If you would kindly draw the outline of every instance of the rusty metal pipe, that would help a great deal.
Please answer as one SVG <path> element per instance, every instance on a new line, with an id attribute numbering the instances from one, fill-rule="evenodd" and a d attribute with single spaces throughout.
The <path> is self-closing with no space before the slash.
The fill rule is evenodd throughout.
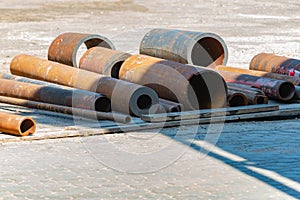
<path id="1" fill-rule="evenodd" d="M 41 90 L 37 89 L 37 93 L 43 90 L 47 90 L 48 92 L 55 93 L 54 97 L 57 97 L 53 100 L 52 97 L 53 96 L 47 96 L 41 97 L 47 100 L 45 101 L 32 96 L 33 100 L 52 103 L 57 103 L 52 100 L 62 101 L 66 101 L 68 103 L 63 105 L 74 107 L 99 111 L 104 112 L 109 112 L 111 109 L 111 105 L 110 100 L 105 96 L 101 94 L 92 92 L 85 90 L 80 90 L 65 86 L 47 82 L 28 78 L 13 75 L 4 73 L 0 73 L 0 79 L 12 80 L 20 82 L 25 83 L 33 84 L 33 87 L 29 85 L 25 86 L 31 88 L 40 88 L 35 85 L 42 85 L 50 87 L 45 87 Z M 59 98 L 57 95 L 62 92 L 65 92 L 63 97 Z M 22 98 L 22 95 L 18 94 L 15 97 Z M 22 91 L 24 93 L 29 96 L 28 92 Z M 36 96 L 38 94 L 32 94 Z M 48 99 L 51 97 L 50 101 Z M 10 92 L 12 91 L 8 91 L 8 93 Z M 61 88 L 57 89 L 54 88 Z M 45 94 L 45 92 L 42 93 Z"/>
<path id="2" fill-rule="evenodd" d="M 252 86 L 235 83 L 233 83 L 227 82 L 227 83 L 228 90 L 230 90 L 242 93 L 243 94 L 247 97 L 249 106 L 250 105 L 263 104 L 267 104 L 268 102 L 268 97 L 266 96 L 265 95 L 263 91 L 259 89 L 251 87 Z"/>
<path id="3" fill-rule="evenodd" d="M 21 136 L 26 136 L 34 133 L 36 129 L 36 124 L 34 120 L 30 117 L 21 116 L 17 115 L 0 112 L 0 132 L 7 133 L 14 135 Z"/>
<path id="4" fill-rule="evenodd" d="M 274 54 L 263 53 L 257 54 L 259 55 L 254 56 L 250 63 L 250 67 L 249 68 L 253 70 L 257 70 L 275 73 L 287 75 L 296 75 L 294 74 L 290 74 L 293 70 L 300 71 L 300 60 L 289 58 L 282 56 L 278 56 Z"/>
<path id="5" fill-rule="evenodd" d="M 242 93 L 238 92 L 239 91 L 228 90 L 227 99 L 227 105 L 230 107 L 243 106 L 248 105 L 248 100 L 246 96 Z"/>
<path id="6" fill-rule="evenodd" d="M 279 100 L 284 101 L 288 101 L 292 99 L 294 95 L 295 91 L 295 89 L 294 85 L 290 82 L 279 80 L 263 77 L 259 77 L 246 74 L 242 74 L 238 73 L 225 71 L 221 70 L 215 70 L 219 73 L 220 73 L 227 82 L 231 82 L 248 85 L 258 88 L 264 91 L 265 95 L 269 97 L 270 98 Z"/>
<path id="7" fill-rule="evenodd" d="M 180 112 L 181 110 L 182 105 L 176 102 L 169 101 L 165 99 L 161 99 L 160 97 L 159 102 L 162 107 L 163 107 L 166 112 Z"/>
<path id="8" fill-rule="evenodd" d="M 125 115 L 114 113 L 99 112 L 90 110 L 75 108 L 64 106 L 46 103 L 44 103 L 33 101 L 15 98 L 9 97 L 0 96 L 0 102 L 2 103 L 15 105 L 42 110 L 44 110 L 59 113 L 68 114 L 76 116 L 84 117 L 89 119 L 100 120 L 111 120 L 117 122 L 124 123 L 128 123 L 131 121 L 131 117 L 127 115 Z"/>
<path id="9" fill-rule="evenodd" d="M 69 33 L 65 33 L 61 34 L 55 38 L 49 47 L 48 52 L 48 58 L 49 60 L 59 62 L 68 65 L 72 66 L 77 67 L 77 54 L 80 47 L 83 43 L 84 43 L 87 49 L 97 46 L 105 47 L 106 48 L 115 49 L 115 48 L 111 41 L 105 37 L 95 34 L 72 33 L 68 32 Z"/>
<path id="10" fill-rule="evenodd" d="M 111 100 L 111 107 L 113 111 L 128 113 L 138 116 L 142 114 L 146 114 L 152 105 L 158 104 L 158 96 L 152 89 L 132 83 L 127 82 L 103 75 L 102 75 L 61 64 L 27 55 L 17 55 L 12 61 L 10 66 L 11 74 L 18 75 L 59 84 L 103 94 Z"/>
<path id="11" fill-rule="evenodd" d="M 242 74 L 248 74 L 250 75 L 263 77 L 272 78 L 274 79 L 287 81 L 291 82 L 295 85 L 300 85 L 300 79 L 299 77 L 289 76 L 286 75 L 269 72 L 260 71 L 256 70 L 251 70 L 239 68 L 226 66 L 219 65 L 218 67 L 217 65 L 215 69 L 231 72 L 234 72 Z"/>
<path id="12" fill-rule="evenodd" d="M 152 57 L 144 55 L 133 55 L 125 60 L 121 67 L 119 74 L 120 79 L 147 86 L 153 89 L 158 93 L 159 97 L 168 100 L 181 103 L 185 110 L 189 110 L 207 108 L 216 108 L 226 106 L 226 95 L 227 91 L 226 84 L 222 77 L 217 73 L 211 70 L 205 68 L 186 65 L 175 62 Z"/>
<path id="13" fill-rule="evenodd" d="M 88 109 L 92 110 L 108 112 L 110 111 L 110 100 L 106 97 L 100 94 L 87 92 L 82 90 L 73 91 L 55 87 L 49 86 L 45 86 L 28 83 L 20 82 L 13 80 L 0 79 L 0 95 L 4 96 L 13 97 L 43 102 L 55 104 L 68 106 L 76 108 Z"/>
<path id="14" fill-rule="evenodd" d="M 163 29 L 153 29 L 145 35 L 140 44 L 140 53 L 143 54 L 160 58 L 171 60 L 185 64 L 189 64 L 201 66 L 206 67 L 210 65 L 226 65 L 228 57 L 228 52 L 227 47 L 224 41 L 221 37 L 217 35 L 212 33 L 198 32 L 179 30 Z"/>
<path id="15" fill-rule="evenodd" d="M 121 66 L 125 60 L 126 59 L 132 55 L 130 54 L 119 51 L 101 47 L 93 47 L 86 51 L 84 55 L 80 58 L 79 68 L 105 75 L 107 75 L 118 79 L 119 77 L 119 71 Z"/>

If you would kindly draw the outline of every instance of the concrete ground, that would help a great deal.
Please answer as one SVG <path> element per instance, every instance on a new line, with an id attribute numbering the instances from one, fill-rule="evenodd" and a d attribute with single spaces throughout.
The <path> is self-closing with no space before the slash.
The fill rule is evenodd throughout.
<path id="1" fill-rule="evenodd" d="M 248 122 L 194 126 L 102 136 L 10 143 L 1 143 L 0 160 L 1 177 L 0 182 L 0 199 L 300 199 L 300 138 L 299 134 L 300 124 L 299 119 L 287 120 L 283 119 L 275 121 Z M 300 2 L 295 0 L 275 0 L 271 1 L 261 0 L 240 1 L 236 0 L 172 0 L 168 1 L 122 0 L 81 1 L 77 0 L 29 0 L 25 0 L 0 1 L 0 59 L 2 72 L 9 72 L 9 63 L 15 55 L 23 53 L 46 58 L 48 46 L 57 35 L 63 32 L 75 32 L 96 33 L 107 37 L 116 45 L 117 49 L 132 53 L 137 53 L 141 38 L 150 28 L 164 27 L 216 33 L 223 37 L 229 48 L 229 66 L 247 68 L 252 57 L 259 52 L 271 52 L 292 57 L 299 57 L 300 29 L 298 25 L 300 20 Z M 56 131 L 55 121 L 48 115 L 36 121 L 53 126 Z M 60 119 L 60 126 L 67 119 Z"/>

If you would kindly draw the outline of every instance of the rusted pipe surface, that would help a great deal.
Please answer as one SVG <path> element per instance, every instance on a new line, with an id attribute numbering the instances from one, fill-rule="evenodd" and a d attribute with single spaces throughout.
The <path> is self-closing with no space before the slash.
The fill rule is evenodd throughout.
<path id="1" fill-rule="evenodd" d="M 228 57 L 228 52 L 227 47 L 224 41 L 221 37 L 217 35 L 212 33 L 198 32 L 179 30 L 163 29 L 153 29 L 145 35 L 141 42 L 140 47 L 140 53 L 143 54 L 174 61 L 179 62 L 185 64 L 191 64 L 205 67 L 211 65 L 226 65 Z"/>
<path id="2" fill-rule="evenodd" d="M 111 100 L 111 107 L 113 111 L 127 113 L 131 113 L 137 116 L 143 114 L 147 114 L 152 105 L 158 104 L 158 96 L 152 89 L 132 83 L 120 80 L 110 77 L 83 70 L 58 63 L 42 59 L 27 55 L 18 55 L 11 61 L 10 69 L 12 74 L 51 82 L 72 87 L 99 93 L 103 94 Z"/>
<path id="3" fill-rule="evenodd" d="M 226 84 L 222 77 L 217 73 L 211 70 L 205 68 L 186 65 L 175 62 L 152 57 L 144 55 L 134 55 L 125 60 L 120 69 L 119 78 L 124 80 L 147 86 L 155 90 L 161 98 L 181 103 L 186 111 L 187 110 L 207 108 L 216 108 L 226 106 L 226 96 L 227 91 Z"/>
<path id="4" fill-rule="evenodd" d="M 124 123 L 128 123 L 131 121 L 131 117 L 127 115 L 125 115 L 114 113 L 99 112 L 90 110 L 75 108 L 64 106 L 46 103 L 43 103 L 34 101 L 15 98 L 9 97 L 0 96 L 0 102 L 3 103 L 21 106 L 25 107 L 54 112 L 73 115 L 87 118 L 97 120 L 111 120 L 117 122 Z"/>
<path id="5" fill-rule="evenodd" d="M 110 100 L 106 97 L 100 94 L 94 93 L 90 93 L 82 90 L 78 90 L 74 91 L 50 86 L 45 86 L 28 83 L 20 82 L 13 80 L 8 80 L 0 78 L 0 95 L 4 96 L 13 97 L 31 100 L 50 103 L 59 105 L 63 105 L 78 108 L 94 110 L 107 112 L 110 111 Z"/>
<path id="6" fill-rule="evenodd" d="M 85 53 L 80 60 L 79 68 L 105 75 L 107 75 L 118 79 L 119 77 L 119 71 L 121 66 L 125 59 L 126 59 L 131 56 L 130 54 L 106 48 L 100 47 L 93 47 L 86 51 Z"/>
<path id="7" fill-rule="evenodd" d="M 259 77 L 246 74 L 242 74 L 234 72 L 230 72 L 221 70 L 215 70 L 220 73 L 227 82 L 233 82 L 241 84 L 249 85 L 260 89 L 264 91 L 264 92 L 269 98 L 276 99 L 283 101 L 288 101 L 292 99 L 294 95 L 295 89 L 294 85 L 290 82 L 279 80 L 263 77 Z"/>
<path id="8" fill-rule="evenodd" d="M 60 62 L 60 63 L 72 66 L 77 67 L 77 56 L 78 50 L 83 43 L 85 44 L 87 49 L 97 46 L 105 47 L 106 48 L 115 49 L 115 48 L 111 41 L 105 37 L 95 34 L 72 33 L 68 32 L 69 33 L 64 33 L 56 37 L 51 44 L 48 50 L 48 59 L 52 61 Z"/>
<path id="9" fill-rule="evenodd" d="M 248 74 L 250 75 L 263 77 L 272 78 L 274 79 L 287 81 L 291 82 L 295 85 L 300 85 L 300 78 L 298 77 L 288 76 L 286 75 L 269 72 L 267 72 L 256 70 L 251 70 L 239 68 L 226 66 L 218 65 L 220 66 L 216 66 L 216 69 L 230 72 L 234 72 L 242 74 Z"/>
<path id="10" fill-rule="evenodd" d="M 163 107 L 166 112 L 180 112 L 181 110 L 182 105 L 176 102 L 174 102 L 163 99 L 160 98 L 159 101 L 160 105 Z"/>
<path id="11" fill-rule="evenodd" d="M 257 54 L 259 55 L 254 56 L 250 63 L 250 69 L 276 73 L 281 74 L 295 76 L 295 70 L 298 71 L 298 78 L 300 74 L 300 60 L 289 58 L 283 56 L 279 56 L 274 54 L 263 53 Z"/>
<path id="12" fill-rule="evenodd" d="M 36 129 L 36 124 L 34 120 L 30 117 L 21 116 L 17 115 L 0 112 L 0 132 L 8 133 L 11 134 L 19 136 L 26 136 L 34 133 Z"/>
<path id="13" fill-rule="evenodd" d="M 235 91 L 231 90 L 228 90 L 227 99 L 227 105 L 230 107 L 243 106 L 248 105 L 248 100 L 246 96 L 242 93 Z"/>

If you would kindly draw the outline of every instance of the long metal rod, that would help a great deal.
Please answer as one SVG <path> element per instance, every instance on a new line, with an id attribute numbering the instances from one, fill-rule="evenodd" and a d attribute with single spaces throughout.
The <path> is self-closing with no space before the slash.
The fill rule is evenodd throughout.
<path id="1" fill-rule="evenodd" d="M 30 117 L 22 116 L 0 112 L 0 132 L 8 133 L 11 134 L 19 136 L 26 136 L 34 133 L 36 129 L 36 124 L 34 120 Z"/>
<path id="2" fill-rule="evenodd" d="M 87 118 L 97 120 L 109 120 L 118 122 L 123 123 L 128 123 L 131 121 L 131 117 L 127 115 L 125 115 L 114 113 L 98 112 L 89 110 L 74 108 L 58 105 L 33 101 L 15 98 L 9 97 L 0 96 L 0 102 L 3 103 L 21 106 L 25 107 L 32 108 L 54 112 L 68 114 Z"/>

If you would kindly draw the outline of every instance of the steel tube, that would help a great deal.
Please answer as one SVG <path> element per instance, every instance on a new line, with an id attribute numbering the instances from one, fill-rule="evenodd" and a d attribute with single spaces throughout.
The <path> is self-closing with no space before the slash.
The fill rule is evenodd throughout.
<path id="1" fill-rule="evenodd" d="M 300 85 L 300 79 L 299 77 L 289 76 L 286 75 L 269 72 L 260 71 L 256 70 L 251 70 L 239 68 L 226 66 L 218 65 L 220 66 L 216 66 L 216 69 L 230 72 L 234 72 L 242 74 L 248 74 L 250 75 L 263 77 L 272 78 L 274 79 L 287 81 L 291 82 L 295 85 Z"/>
<path id="2" fill-rule="evenodd" d="M 87 92 L 82 90 L 82 91 L 77 90 L 77 91 L 68 90 L 60 88 L 49 86 L 45 86 L 28 83 L 20 82 L 13 80 L 0 79 L 0 95 L 4 96 L 13 97 L 49 103 L 68 106 L 78 108 L 94 110 L 108 112 L 110 111 L 110 100 L 106 97 L 100 94 Z"/>
<path id="3" fill-rule="evenodd" d="M 174 102 L 163 99 L 160 98 L 159 101 L 160 105 L 163 107 L 166 112 L 180 112 L 181 110 L 182 105 L 176 102 Z"/>
<path id="4" fill-rule="evenodd" d="M 36 124 L 34 120 L 30 117 L 21 116 L 17 115 L 0 112 L 0 132 L 7 133 L 14 135 L 21 136 L 26 136 L 34 133 L 36 129 Z"/>
<path id="5" fill-rule="evenodd" d="M 86 51 L 84 55 L 81 57 L 79 67 L 81 69 L 83 69 L 101 74 L 110 76 L 114 78 L 119 78 L 119 72 L 120 68 L 124 61 L 126 59 L 131 56 L 131 54 L 125 53 L 118 51 L 106 48 L 98 47 L 93 47 Z"/>
<path id="6" fill-rule="evenodd" d="M 115 49 L 115 48 L 111 41 L 105 37 L 95 34 L 72 33 L 68 32 L 69 33 L 64 33 L 56 37 L 53 41 L 49 47 L 48 52 L 48 58 L 49 60 L 59 62 L 68 65 L 72 66 L 77 67 L 77 54 L 80 47 L 80 46 L 84 43 L 87 49 L 97 46 L 105 47 L 106 48 Z"/>
<path id="7" fill-rule="evenodd" d="M 140 44 L 140 53 L 143 54 L 160 58 L 171 60 L 185 64 L 189 64 L 201 66 L 206 67 L 210 65 L 226 65 L 228 57 L 228 52 L 227 47 L 224 41 L 221 37 L 217 35 L 212 33 L 198 32 L 179 30 L 163 29 L 153 29 L 145 35 Z"/>
<path id="8" fill-rule="evenodd" d="M 25 87 L 31 87 L 31 89 L 35 88 L 37 91 L 37 93 L 34 93 L 29 97 L 24 96 L 24 98 L 28 99 L 30 98 L 34 100 L 39 101 L 69 106 L 78 108 L 87 109 L 105 112 L 109 112 L 111 109 L 111 105 L 110 100 L 105 96 L 101 94 L 83 90 L 76 89 L 69 87 L 52 83 L 23 77 L 13 75 L 4 73 L 0 73 L 0 79 L 12 80 L 23 83 L 27 83 L 32 84 Z M 22 91 L 21 94 L 16 94 L 12 96 L 16 96 L 14 97 L 22 98 L 22 93 L 25 93 L 27 96 L 30 95 L 28 92 Z M 40 93 L 44 95 L 48 92 L 50 96 L 42 96 L 38 95 L 39 99 L 33 97 Z M 50 86 L 48 87 L 37 87 L 36 85 Z M 55 101 L 62 102 L 68 102 L 66 103 L 58 103 Z M 7 94 L 13 92 L 9 90 Z M 55 93 L 53 95 L 54 97 L 51 96 L 51 93 Z M 59 97 L 61 94 L 65 95 Z M 55 89 L 59 87 L 61 89 Z M 41 90 L 38 88 L 42 88 Z M 10 95 L 5 95 L 8 96 Z"/>
<path id="9" fill-rule="evenodd" d="M 278 56 L 274 54 L 261 53 L 255 56 L 254 56 L 250 63 L 250 69 L 276 73 L 280 74 L 289 75 L 293 70 L 300 71 L 300 60 L 289 58 L 282 56 Z M 299 78 L 299 74 L 298 72 L 298 76 Z"/>
<path id="10" fill-rule="evenodd" d="M 294 95 L 295 91 L 295 89 L 294 85 L 290 82 L 279 80 L 269 78 L 253 76 L 251 75 L 225 71 L 221 70 L 215 70 L 220 73 L 227 82 L 231 82 L 243 84 L 252 86 L 260 89 L 264 91 L 265 95 L 269 97 L 270 98 L 279 100 L 284 101 L 288 101 L 292 99 Z"/>
<path id="11" fill-rule="evenodd" d="M 227 106 L 232 107 L 240 106 L 244 106 L 248 105 L 248 99 L 243 93 L 236 91 L 232 90 L 228 90 L 227 99 Z"/>
<path id="12" fill-rule="evenodd" d="M 237 83 L 233 83 L 227 82 L 228 91 L 229 90 L 230 90 L 242 93 L 243 94 L 247 97 L 249 106 L 250 105 L 263 104 L 267 104 L 268 102 L 268 98 L 261 89 L 254 88 L 248 85 L 239 84 Z"/>
<path id="13" fill-rule="evenodd" d="M 61 64 L 27 55 L 18 55 L 11 61 L 10 69 L 12 74 L 47 81 L 80 89 L 100 93 L 108 97 L 111 101 L 111 107 L 113 111 L 128 113 L 138 116 L 142 114 L 146 114 L 152 105 L 158 104 L 158 96 L 152 89 L 132 83 L 127 82 L 103 75 L 102 75 Z"/>
<path id="14" fill-rule="evenodd" d="M 131 117 L 127 115 L 125 115 L 114 113 L 99 112 L 90 110 L 75 108 L 64 106 L 46 103 L 44 103 L 33 101 L 15 98 L 0 96 L 0 102 L 2 103 L 16 105 L 25 107 L 54 112 L 73 115 L 76 116 L 84 117 L 89 119 L 100 120 L 111 120 L 117 122 L 124 123 L 128 123 L 131 121 Z"/>
<path id="15" fill-rule="evenodd" d="M 144 55 L 134 55 L 125 60 L 121 67 L 119 74 L 120 79 L 132 82 L 150 87 L 156 91 L 161 98 L 180 103 L 183 105 L 183 109 L 187 110 L 207 108 L 216 108 L 226 106 L 226 95 L 227 91 L 226 84 L 222 77 L 217 73 L 211 70 L 205 68 L 186 65 L 175 62 L 152 57 Z"/>

